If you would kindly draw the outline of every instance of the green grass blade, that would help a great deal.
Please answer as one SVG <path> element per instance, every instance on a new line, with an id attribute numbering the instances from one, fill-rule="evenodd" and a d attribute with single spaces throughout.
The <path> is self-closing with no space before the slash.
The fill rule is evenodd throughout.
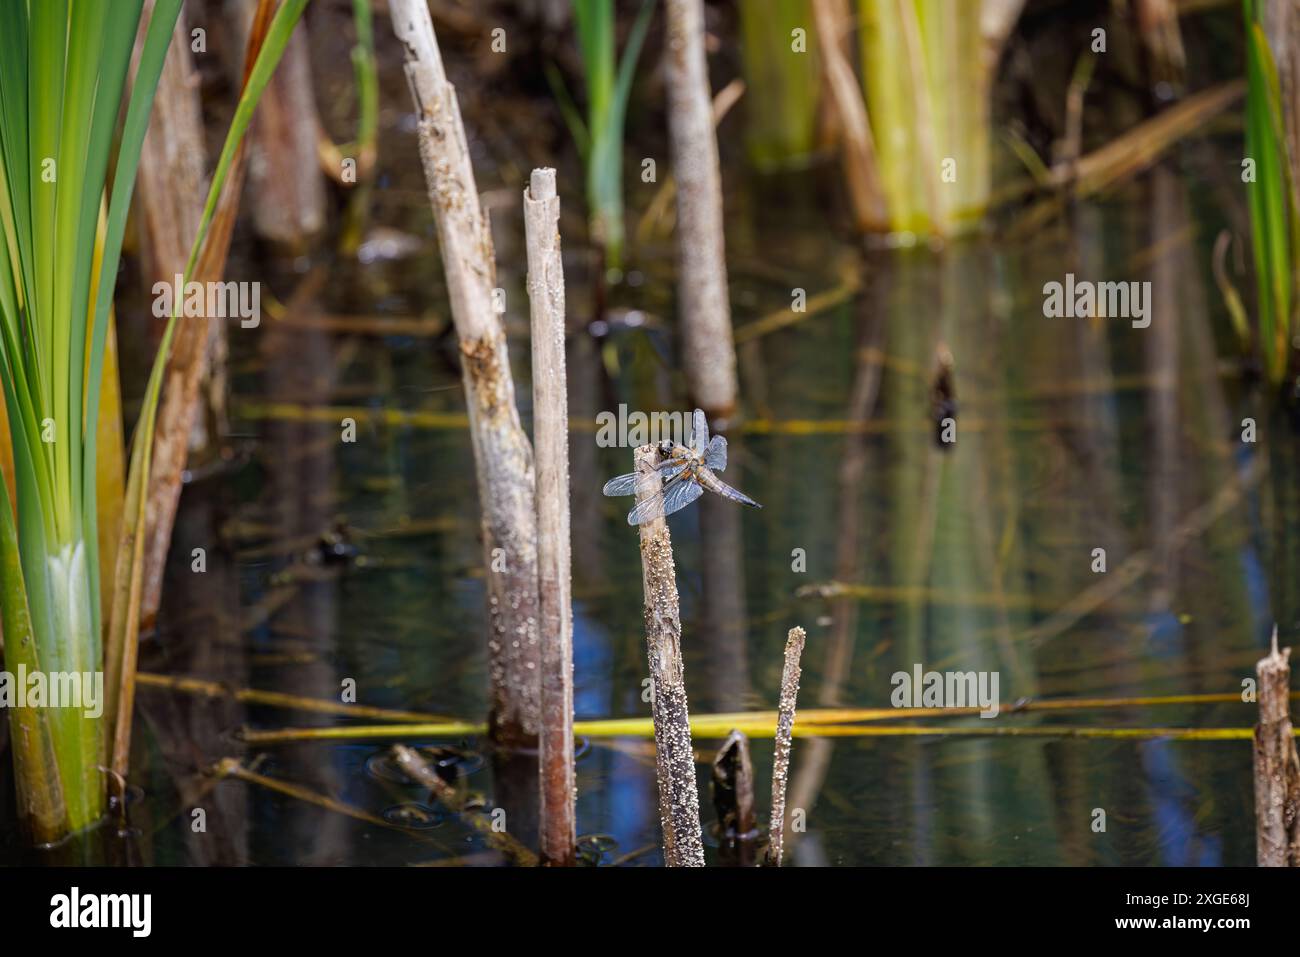
<path id="1" fill-rule="evenodd" d="M 95 308 L 88 369 L 85 379 L 84 422 L 91 424 L 84 431 L 81 465 L 82 536 L 89 550 L 88 565 L 93 592 L 98 597 L 100 585 L 98 552 L 96 467 L 99 402 L 108 319 L 126 222 L 150 112 L 163 64 L 181 6 L 181 0 L 158 0 L 149 23 L 136 71 L 119 146 L 117 164 L 109 204 L 99 280 L 94 299 Z M 99 605 L 97 600 L 92 612 L 97 640 L 102 633 Z"/>
<path id="2" fill-rule="evenodd" d="M 53 375 L 49 365 L 52 358 L 48 350 L 54 338 L 52 308 L 55 267 L 55 216 L 58 180 L 57 162 L 62 115 L 68 9 L 67 0 L 43 0 L 31 6 L 30 67 L 28 76 L 29 148 L 29 176 L 32 212 L 32 236 L 41 239 L 33 243 L 35 283 L 27 314 L 33 319 L 34 333 L 31 337 L 34 385 L 40 389 L 40 408 L 47 413 L 55 408 Z M 52 443 L 45 443 L 44 450 L 53 472 L 54 468 Z"/>

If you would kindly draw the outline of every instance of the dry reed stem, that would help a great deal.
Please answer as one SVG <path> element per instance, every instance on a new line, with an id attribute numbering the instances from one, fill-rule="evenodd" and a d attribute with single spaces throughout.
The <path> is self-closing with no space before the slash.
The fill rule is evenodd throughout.
<path id="1" fill-rule="evenodd" d="M 1253 738 L 1256 823 L 1257 865 L 1263 867 L 1300 867 L 1300 766 L 1289 712 L 1290 648 L 1279 651 L 1275 627 L 1270 653 L 1257 663 L 1259 715 Z"/>
<path id="2" fill-rule="evenodd" d="M 688 385 L 695 403 L 713 419 L 726 419 L 733 414 L 737 400 L 736 359 L 733 343 L 727 277 L 721 183 L 705 52 L 702 0 L 668 0 L 666 7 L 667 31 L 667 88 L 671 156 L 677 187 L 678 309 Z"/>
<path id="3" fill-rule="evenodd" d="M 801 670 L 800 661 L 806 639 L 806 631 L 797 626 L 789 630 L 786 646 L 778 712 L 779 716 L 774 745 L 774 759 L 772 785 L 772 807 L 769 825 L 769 845 L 767 851 L 767 863 L 779 867 L 782 861 L 786 810 L 786 793 L 792 737 Z"/>
<path id="4" fill-rule="evenodd" d="M 540 711 L 536 526 L 533 454 L 516 409 L 503 325 L 494 307 L 495 265 L 491 233 L 480 203 L 455 90 L 447 80 L 425 0 L 390 0 L 389 8 L 395 32 L 405 47 L 406 73 L 418 117 L 419 148 L 430 202 L 435 216 L 452 313 L 460 345 L 463 377 L 483 521 L 483 544 L 487 572 L 490 631 L 488 645 L 493 737 L 500 743 L 522 743 L 536 738 L 540 724 Z"/>
<path id="5" fill-rule="evenodd" d="M 638 525 L 643 571 L 644 615 L 651 682 L 659 805 L 666 866 L 704 866 L 697 783 L 681 652 L 681 627 L 674 558 L 668 526 L 661 509 L 658 516 Z M 635 451 L 636 468 L 642 475 L 637 488 L 637 503 L 662 496 L 662 480 L 655 468 L 659 463 L 659 454 L 655 446 L 642 446 Z"/>
<path id="6" fill-rule="evenodd" d="M 573 680 L 567 383 L 565 356 L 565 286 L 558 228 L 560 209 L 554 169 L 534 169 L 524 202 L 532 341 L 534 432 L 536 453 L 539 621 L 541 649 L 540 704 L 540 849 L 543 862 L 571 867 L 576 859 L 575 779 L 573 737 Z"/>

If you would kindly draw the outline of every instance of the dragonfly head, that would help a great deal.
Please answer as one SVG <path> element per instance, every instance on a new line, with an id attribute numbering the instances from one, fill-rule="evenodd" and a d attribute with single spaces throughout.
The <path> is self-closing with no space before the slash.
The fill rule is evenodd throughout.
<path id="1" fill-rule="evenodd" d="M 658 447 L 658 451 L 661 458 L 666 460 L 672 458 L 675 446 L 671 440 L 666 440 L 659 443 Z"/>

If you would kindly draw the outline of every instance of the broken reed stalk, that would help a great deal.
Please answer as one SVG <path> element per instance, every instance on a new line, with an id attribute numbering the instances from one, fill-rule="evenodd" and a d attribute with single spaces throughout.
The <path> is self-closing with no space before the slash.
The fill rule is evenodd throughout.
<path id="1" fill-rule="evenodd" d="M 674 559 L 668 525 L 660 507 L 657 516 L 638 525 L 642 563 L 644 598 L 644 615 L 651 686 L 660 816 L 663 833 L 666 866 L 704 866 L 698 794 L 680 643 L 681 627 Z M 635 450 L 636 470 L 641 473 L 636 496 L 638 504 L 648 499 L 662 498 L 662 479 L 655 469 L 661 460 L 656 446 L 643 446 Z"/>
<path id="2" fill-rule="evenodd" d="M 527 287 L 530 300 L 536 469 L 537 546 L 540 658 L 540 858 L 547 864 L 573 866 L 576 858 L 575 775 L 574 767 L 572 618 L 571 597 L 567 382 L 565 355 L 565 287 L 558 226 L 560 210 L 555 169 L 535 169 L 523 198 L 527 253 Z"/>
<path id="3" fill-rule="evenodd" d="M 806 639 L 806 631 L 797 626 L 789 630 L 785 651 L 778 714 L 778 722 L 774 745 L 771 818 L 769 824 L 769 844 L 765 861 L 770 865 L 780 867 L 782 860 L 785 821 L 786 789 L 797 696 L 801 671 L 800 662 Z"/>
<path id="4" fill-rule="evenodd" d="M 1259 720 L 1254 732 L 1254 762 L 1257 864 L 1262 867 L 1300 867 L 1300 766 L 1289 713 L 1290 648 L 1279 651 L 1275 628 L 1270 653 L 1257 663 Z"/>
<path id="5" fill-rule="evenodd" d="M 753 863 L 755 839 L 758 833 L 756 823 L 754 793 L 754 778 L 748 739 L 743 732 L 733 729 L 715 756 L 712 766 L 712 794 L 718 825 L 719 849 L 724 861 L 746 867 Z"/>
<path id="6" fill-rule="evenodd" d="M 480 834 L 487 844 L 507 857 L 518 866 L 533 867 L 538 865 L 538 857 L 506 830 L 496 830 L 494 823 L 487 815 L 466 808 L 466 803 L 456 789 L 441 779 L 414 749 L 403 745 L 394 745 L 390 752 L 399 768 L 410 778 L 429 790 L 447 809 Z"/>
<path id="7" fill-rule="evenodd" d="M 702 0 L 668 0 L 666 6 L 667 28 L 667 87 L 671 155 L 677 188 L 678 309 L 688 386 L 695 403 L 712 419 L 724 420 L 734 414 L 737 398 L 736 362 L 729 305 L 720 174 L 705 51 Z"/>
<path id="8" fill-rule="evenodd" d="M 488 640 L 492 735 L 499 744 L 525 743 L 537 737 L 540 719 L 537 569 L 533 455 L 516 408 L 503 325 L 494 308 L 495 264 L 491 233 L 479 200 L 455 90 L 447 80 L 425 0 L 389 0 L 393 28 L 404 46 L 407 78 L 417 113 L 420 154 L 437 228 L 454 324 L 457 332 L 483 525 L 490 631 Z"/>

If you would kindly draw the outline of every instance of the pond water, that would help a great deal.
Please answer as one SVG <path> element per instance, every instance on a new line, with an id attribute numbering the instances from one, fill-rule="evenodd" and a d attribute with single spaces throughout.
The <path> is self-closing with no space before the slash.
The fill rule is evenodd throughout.
<path id="1" fill-rule="evenodd" d="M 895 671 L 996 671 L 1004 710 L 1020 698 L 1128 697 L 1241 692 L 1275 622 L 1294 635 L 1297 501 L 1294 427 L 1243 380 L 1209 262 L 1220 229 L 1243 235 L 1243 205 L 1222 172 L 1234 168 L 1240 132 L 1182 146 L 1147 174 L 1022 232 L 1010 215 L 990 234 L 946 247 L 863 250 L 823 220 L 831 162 L 775 181 L 751 178 L 728 150 L 728 255 L 746 420 L 731 432 L 727 480 L 766 506 L 756 512 L 708 497 L 670 519 L 682 602 L 687 687 L 692 714 L 775 708 L 787 629 L 807 628 L 800 706 L 888 706 Z M 486 707 L 484 578 L 472 457 L 436 247 L 416 163 L 387 159 L 371 224 L 424 239 L 409 256 L 359 263 L 242 259 L 232 270 L 265 268 L 286 312 L 253 335 L 232 335 L 229 462 L 196 471 L 181 504 L 160 626 L 142 648 L 142 670 L 333 701 L 352 680 L 360 703 L 480 720 Z M 806 830 L 786 838 L 795 864 L 1253 864 L 1251 751 L 1248 741 L 939 736 L 796 738 L 789 804 L 806 812 Z M 425 806 L 426 796 L 387 768 L 377 742 L 244 746 L 237 729 L 346 724 L 347 720 L 146 686 L 139 691 L 131 839 L 115 843 L 114 857 L 142 864 L 499 864 L 471 829 Z M 608 294 L 611 322 L 593 336 L 592 262 L 581 245 L 581 206 L 575 192 L 562 223 L 569 286 L 575 696 L 578 719 L 648 715 L 639 550 L 622 501 L 600 496 L 602 482 L 630 467 L 630 450 L 597 447 L 594 419 L 601 410 L 687 410 L 673 333 L 671 242 L 651 231 Z M 643 739 L 588 739 L 578 749 L 578 829 L 591 862 L 661 863 L 653 753 Z M 1254 704 L 1147 705 L 928 721 L 933 728 L 1249 727 Z M 487 157 L 480 182 L 491 207 L 519 405 L 529 426 L 527 315 L 517 191 Z M 536 774 L 526 755 L 504 761 L 467 736 L 455 766 L 526 844 L 535 828 Z M 1043 284 L 1077 277 L 1151 282 L 1152 324 L 1143 330 L 1122 319 L 1045 318 Z M 397 824 L 389 828 L 247 780 L 214 780 L 202 772 L 228 756 L 256 760 L 256 773 Z M 937 444 L 931 384 L 942 353 L 951 354 L 957 441 Z M 719 862 L 707 762 L 720 742 L 696 738 L 708 862 Z M 772 742 L 752 740 L 760 821 L 766 821 Z M 409 126 L 387 117 L 384 155 L 415 157 Z M 13 820 L 8 762 L 0 769 L 0 820 Z M 25 859 L 12 832 L 0 834 L 0 862 Z M 789 313 L 795 288 L 825 308 Z M 404 103 L 389 65 L 384 103 Z M 206 549 L 206 572 L 192 572 L 192 549 Z M 1256 442 L 1241 441 L 1245 417 L 1257 422 Z"/>

